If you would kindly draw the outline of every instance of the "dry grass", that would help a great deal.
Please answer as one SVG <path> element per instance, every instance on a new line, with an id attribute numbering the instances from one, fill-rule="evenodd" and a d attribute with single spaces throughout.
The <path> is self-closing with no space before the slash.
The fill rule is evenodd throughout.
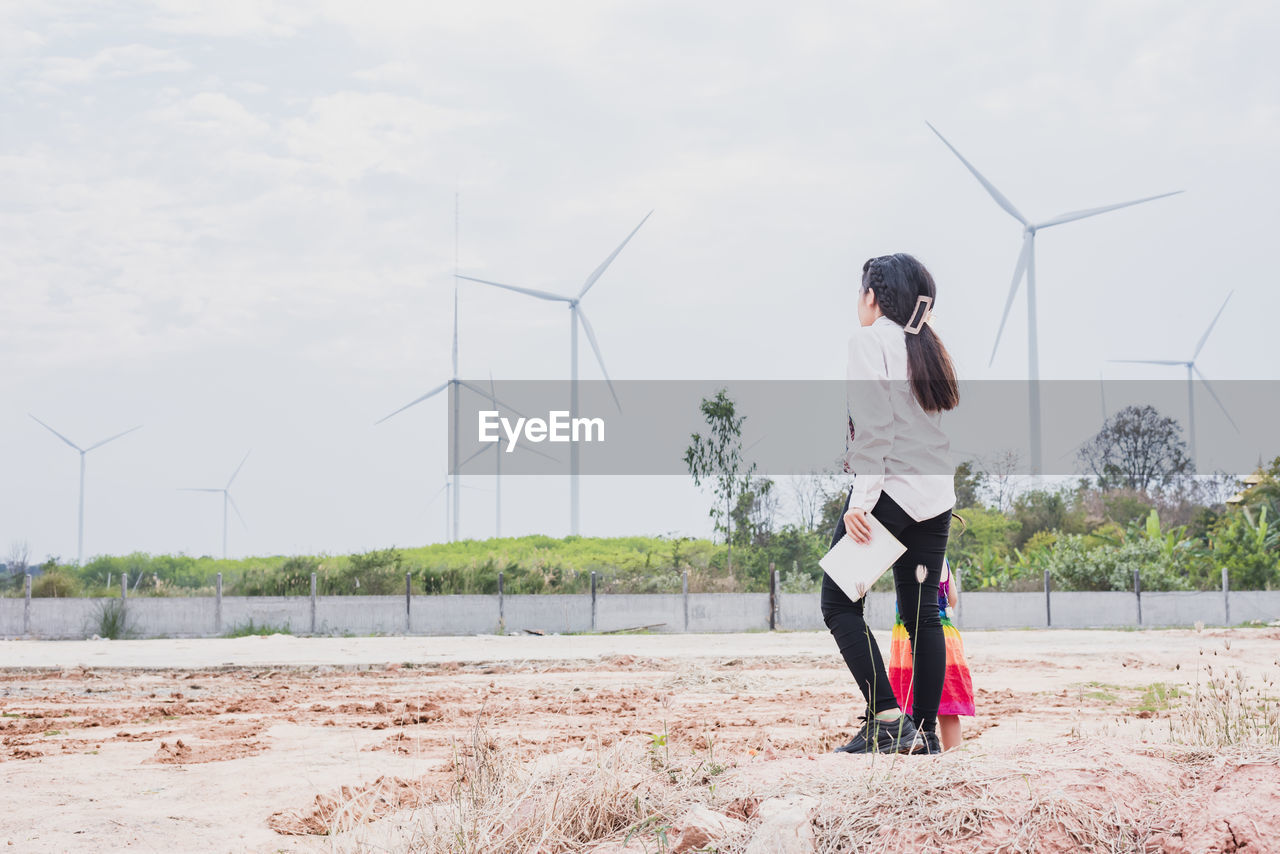
<path id="1" fill-rule="evenodd" d="M 1253 680 L 1239 667 L 1214 666 L 1210 661 L 1202 669 L 1198 664 L 1196 674 L 1184 700 L 1176 706 L 1170 718 L 1169 737 L 1172 742 L 1193 746 L 1219 749 L 1229 747 L 1256 748 L 1280 748 L 1280 701 L 1277 697 L 1277 671 L 1272 671 Z M 1224 639 L 1224 646 L 1230 650 L 1230 639 Z"/>
<path id="2" fill-rule="evenodd" d="M 1099 793 L 1101 787 L 1062 780 L 1064 748 L 1042 756 L 1030 750 L 1004 756 L 975 754 L 950 757 L 943 761 L 917 760 L 883 766 L 880 773 L 869 774 L 858 787 L 823 785 L 814 823 L 819 854 L 838 852 L 894 852 L 907 850 L 925 852 L 981 851 L 996 854 L 1020 854 L 1041 851 L 1144 852 L 1144 842 L 1153 829 L 1150 819 L 1126 812 L 1124 804 Z M 1077 768 L 1094 765 L 1088 745 L 1066 748 L 1079 754 Z M 1108 772 L 1094 771 L 1103 783 Z"/>
<path id="3" fill-rule="evenodd" d="M 607 747 L 571 748 L 524 762 L 487 735 L 481 715 L 468 743 L 454 745 L 452 766 L 453 782 L 447 797 L 413 812 L 410 826 L 393 841 L 374 842 L 370 832 L 344 842 L 340 850 L 356 852 L 393 851 L 429 854 L 507 854 L 514 851 L 553 854 L 584 851 L 601 840 L 629 840 L 634 851 L 668 851 L 670 824 L 696 805 L 709 805 L 714 784 L 708 758 L 696 758 L 684 764 L 641 739 L 627 739 Z"/>

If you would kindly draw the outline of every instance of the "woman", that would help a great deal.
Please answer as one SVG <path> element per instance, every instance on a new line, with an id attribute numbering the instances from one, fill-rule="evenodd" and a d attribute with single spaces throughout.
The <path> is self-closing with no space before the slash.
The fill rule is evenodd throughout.
<path id="1" fill-rule="evenodd" d="M 864 620 L 864 597 L 853 602 L 833 580 L 824 574 L 821 598 L 822 615 L 868 705 L 859 733 L 836 752 L 942 752 L 935 728 L 945 668 L 945 643 L 937 604 L 940 580 L 955 499 L 948 441 L 940 426 L 941 413 L 958 405 L 958 388 L 952 361 L 930 323 L 936 284 L 924 266 L 910 255 L 900 253 L 871 259 L 864 264 L 858 303 L 859 326 L 849 344 L 848 385 L 851 436 L 844 465 L 855 477 L 831 543 L 846 535 L 861 543 L 870 541 L 869 513 L 907 547 L 893 568 L 898 607 L 904 617 L 915 658 L 912 719 L 898 708 L 878 645 Z"/>

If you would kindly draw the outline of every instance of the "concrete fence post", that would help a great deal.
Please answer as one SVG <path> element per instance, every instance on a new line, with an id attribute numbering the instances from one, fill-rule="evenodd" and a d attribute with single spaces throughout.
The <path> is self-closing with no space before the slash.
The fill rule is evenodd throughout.
<path id="1" fill-rule="evenodd" d="M 1230 626 L 1229 589 L 1228 569 L 1224 566 L 1221 570 L 1221 578 L 1223 598 L 1224 614 L 1224 626 Z"/>
<path id="2" fill-rule="evenodd" d="M 590 578 L 590 627 L 592 631 L 596 631 L 597 627 L 597 575 L 596 571 L 591 571 Z"/>
<path id="3" fill-rule="evenodd" d="M 776 630 L 778 626 L 779 600 L 778 594 L 779 590 L 778 579 L 778 574 L 775 568 L 775 564 L 771 561 L 769 565 L 770 575 L 770 582 L 769 601 L 770 605 L 769 616 L 769 627 L 770 631 Z"/>
<path id="4" fill-rule="evenodd" d="M 1137 609 L 1137 623 L 1140 627 L 1143 624 L 1141 594 L 1140 571 L 1137 567 L 1133 571 L 1133 580 Z"/>
<path id="5" fill-rule="evenodd" d="M 222 613 L 223 579 L 221 571 L 216 574 L 215 593 L 215 634 L 221 635 L 222 631 L 223 620 Z"/>
<path id="6" fill-rule="evenodd" d="M 1046 627 L 1052 627 L 1051 612 L 1051 585 L 1050 570 L 1044 570 L 1044 587 L 1046 615 Z"/>
<path id="7" fill-rule="evenodd" d="M 127 598 L 128 588 L 128 572 L 122 572 L 121 579 L 121 593 L 120 598 L 123 599 Z"/>
<path id="8" fill-rule="evenodd" d="M 406 585 L 405 588 L 405 632 L 407 635 L 410 631 L 411 619 L 411 598 L 412 594 L 411 581 L 411 574 L 406 571 L 405 578 Z"/>
<path id="9" fill-rule="evenodd" d="M 683 631 L 687 633 L 689 629 L 689 595 L 688 572 L 683 570 L 682 575 L 683 618 Z"/>
<path id="10" fill-rule="evenodd" d="M 30 633 L 30 615 L 31 603 L 32 581 L 32 574 L 26 573 L 24 581 L 24 592 L 25 600 L 24 605 L 23 628 L 23 634 L 26 635 Z"/>
<path id="11" fill-rule="evenodd" d="M 310 633 L 314 635 L 317 630 L 317 574 L 313 571 L 310 575 Z"/>

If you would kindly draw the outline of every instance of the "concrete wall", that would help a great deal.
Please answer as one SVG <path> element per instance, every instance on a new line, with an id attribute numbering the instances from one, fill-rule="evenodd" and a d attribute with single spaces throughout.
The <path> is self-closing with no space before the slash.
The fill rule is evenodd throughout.
<path id="1" fill-rule="evenodd" d="M 1258 620 L 1269 622 L 1280 619 L 1280 591 L 1240 591 L 1229 593 L 1230 611 L 1230 623 L 1234 625 L 1243 622 Z"/>
<path id="2" fill-rule="evenodd" d="M 499 622 L 499 597 L 495 595 L 453 595 L 432 596 L 416 595 L 411 598 L 411 634 L 436 635 L 468 635 L 498 632 Z"/>
<path id="3" fill-rule="evenodd" d="M 1043 593 L 1015 593 L 965 592 L 961 595 L 956 615 L 957 626 L 963 630 L 1017 628 L 1046 628 L 1045 598 Z M 1056 614 L 1054 625 L 1058 625 Z M 1114 595 L 1126 596 L 1122 593 Z"/>
<path id="4" fill-rule="evenodd" d="M 455 595 L 410 597 L 407 633 L 404 595 L 292 597 L 222 597 L 220 630 L 216 597 L 127 598 L 127 623 L 137 637 L 178 637 L 215 636 L 252 623 L 300 634 L 373 634 L 465 635 L 532 630 L 549 634 L 593 631 L 591 595 Z M 599 594 L 596 599 L 594 631 L 612 631 L 649 625 L 655 632 L 726 632 L 768 630 L 770 622 L 768 593 L 735 594 Z M 1228 613 L 1220 592 L 1148 592 L 1141 595 L 1142 627 L 1236 624 L 1280 619 L 1280 591 L 1230 592 Z M 27 601 L 20 597 L 0 598 L 0 637 L 85 638 L 98 632 L 102 607 L 119 599 L 33 598 L 29 601 L 29 630 L 23 630 Z M 1129 592 L 1053 592 L 1050 601 L 1053 628 L 1138 627 L 1138 597 Z M 963 593 L 956 619 L 962 630 L 1046 627 L 1044 593 Z M 818 593 L 778 593 L 778 628 L 785 630 L 825 630 Z M 865 604 L 865 618 L 873 628 L 883 630 L 892 627 L 895 601 L 893 593 L 870 593 Z"/>

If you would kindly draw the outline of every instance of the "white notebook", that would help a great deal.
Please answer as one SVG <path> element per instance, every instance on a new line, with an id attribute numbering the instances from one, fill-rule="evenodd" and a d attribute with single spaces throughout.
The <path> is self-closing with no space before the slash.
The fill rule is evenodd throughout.
<path id="1" fill-rule="evenodd" d="M 871 537 L 868 543 L 856 543 L 846 532 L 819 562 L 821 567 L 839 586 L 851 600 L 861 599 L 872 586 L 892 565 L 906 551 L 906 547 L 871 514 L 865 514 L 871 529 Z"/>

